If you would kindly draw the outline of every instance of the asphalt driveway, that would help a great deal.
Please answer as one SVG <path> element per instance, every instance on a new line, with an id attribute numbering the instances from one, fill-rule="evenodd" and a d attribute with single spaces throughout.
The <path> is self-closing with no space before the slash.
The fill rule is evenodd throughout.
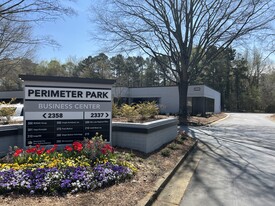
<path id="1" fill-rule="evenodd" d="M 232 206 L 236 205 L 245 206 L 275 206 L 275 123 L 268 119 L 266 114 L 231 113 L 227 119 L 208 127 L 194 127 L 189 128 L 189 133 L 200 140 L 199 152 L 203 155 L 188 186 L 181 202 L 181 206 L 217 206 Z"/>

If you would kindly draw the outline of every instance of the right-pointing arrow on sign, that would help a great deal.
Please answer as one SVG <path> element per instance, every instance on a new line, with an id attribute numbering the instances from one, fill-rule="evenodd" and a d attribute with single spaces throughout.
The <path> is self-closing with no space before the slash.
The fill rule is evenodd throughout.
<path id="1" fill-rule="evenodd" d="M 109 115 L 106 111 L 106 119 Z"/>

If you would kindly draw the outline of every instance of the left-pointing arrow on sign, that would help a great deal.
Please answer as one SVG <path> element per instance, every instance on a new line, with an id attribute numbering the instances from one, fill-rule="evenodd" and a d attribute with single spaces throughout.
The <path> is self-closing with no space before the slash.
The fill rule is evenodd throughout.
<path id="1" fill-rule="evenodd" d="M 47 118 L 46 115 L 48 113 L 44 113 L 42 116 L 45 118 Z"/>

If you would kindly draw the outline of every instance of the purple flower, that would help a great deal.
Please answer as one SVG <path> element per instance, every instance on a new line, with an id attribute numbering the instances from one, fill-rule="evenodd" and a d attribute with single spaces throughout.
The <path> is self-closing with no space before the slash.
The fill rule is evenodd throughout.
<path id="1" fill-rule="evenodd" d="M 66 180 L 61 180 L 61 188 L 70 188 L 71 186 L 71 184 L 70 184 L 72 181 L 68 179 L 64 179 Z"/>
<path id="2" fill-rule="evenodd" d="M 111 164 L 110 162 L 106 164 L 100 164 L 95 166 L 94 168 L 90 167 L 70 167 L 61 169 L 55 168 L 40 168 L 32 170 L 12 170 L 14 169 L 0 171 L 0 191 L 7 192 L 16 192 L 32 194 L 55 194 L 59 192 L 75 192 L 88 190 L 92 190 L 99 187 L 107 186 L 126 179 L 131 177 L 132 173 L 130 169 L 126 167 Z"/>

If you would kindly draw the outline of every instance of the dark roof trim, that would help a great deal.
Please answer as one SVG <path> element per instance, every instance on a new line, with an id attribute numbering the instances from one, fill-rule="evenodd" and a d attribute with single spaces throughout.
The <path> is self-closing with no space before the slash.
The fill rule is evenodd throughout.
<path id="1" fill-rule="evenodd" d="M 86 78 L 68 77 L 50 76 L 31 75 L 19 75 L 19 79 L 20 78 L 25 81 L 40 81 L 57 82 L 63 82 L 80 83 L 88 83 L 105 84 L 114 84 L 116 80 L 110 79 L 98 79 Z"/>

